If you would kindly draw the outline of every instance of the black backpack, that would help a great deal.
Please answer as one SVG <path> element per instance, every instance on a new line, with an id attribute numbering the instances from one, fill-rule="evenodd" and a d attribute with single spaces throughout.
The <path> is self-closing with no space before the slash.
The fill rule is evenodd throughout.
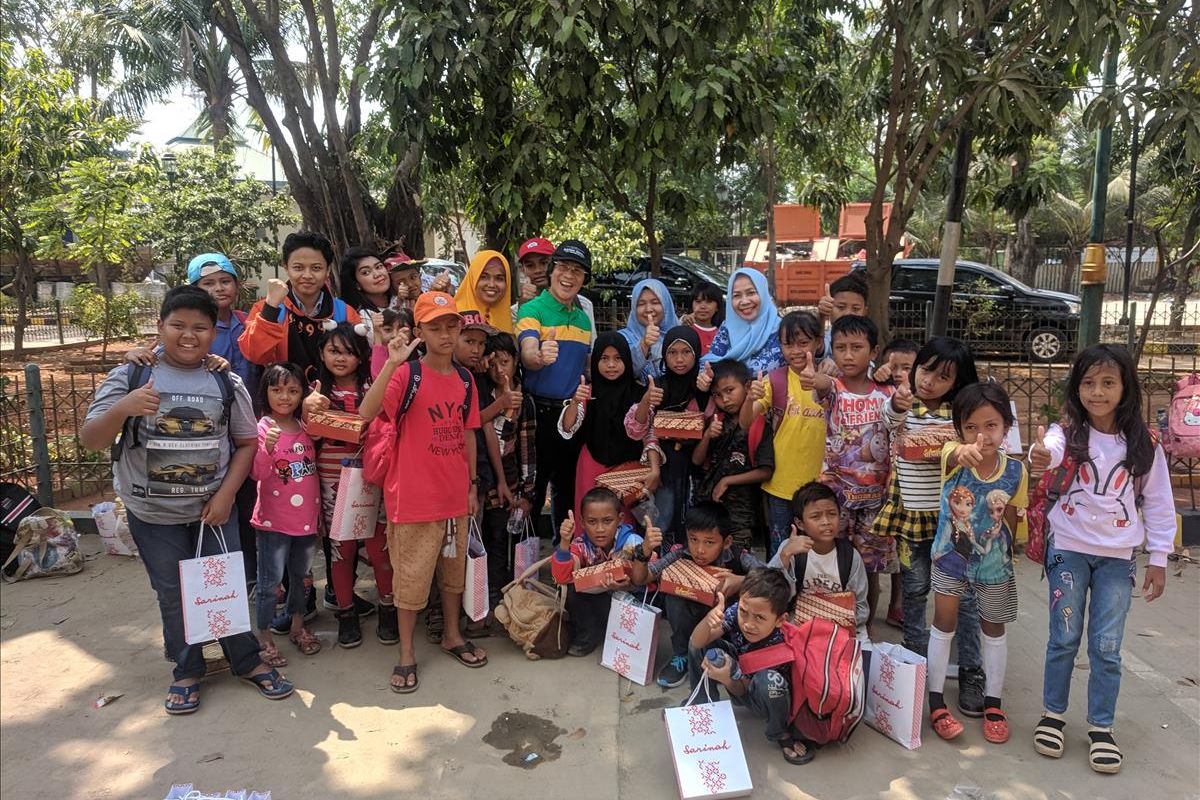
<path id="1" fill-rule="evenodd" d="M 17 529 L 23 519 L 42 507 L 39 501 L 23 487 L 15 483 L 2 482 L 0 486 L 0 563 L 5 563 L 14 549 Z M 5 572 L 10 575 L 16 571 L 18 565 L 13 562 Z"/>
<path id="2" fill-rule="evenodd" d="M 141 417 L 128 417 L 125 421 L 118 439 L 111 448 L 111 461 L 118 462 L 125 448 L 138 447 L 141 443 L 140 426 Z M 227 371 L 216 371 L 210 373 L 216 379 L 221 391 L 223 407 L 223 421 L 227 428 L 227 433 L 234 397 L 234 387 Z M 142 387 L 149 379 L 151 370 L 143 364 L 127 364 L 127 394 Z M 228 433 L 232 443 L 232 432 Z"/>

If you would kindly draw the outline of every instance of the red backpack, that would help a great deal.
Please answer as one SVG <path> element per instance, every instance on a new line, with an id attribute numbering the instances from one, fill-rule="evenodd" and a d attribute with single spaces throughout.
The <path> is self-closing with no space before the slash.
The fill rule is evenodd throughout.
<path id="1" fill-rule="evenodd" d="M 793 652 L 791 693 L 793 726 L 804 739 L 818 744 L 847 741 L 863 717 L 865 706 L 865 678 L 863 670 L 861 646 L 853 628 L 846 628 L 826 619 L 815 618 L 798 627 L 786 622 L 782 627 L 786 643 Z"/>
<path id="2" fill-rule="evenodd" d="M 422 372 L 420 360 L 415 360 L 410 363 L 409 378 L 397 420 L 391 420 L 382 411 L 371 421 L 366 432 L 362 455 L 363 467 L 363 476 L 368 482 L 382 487 L 396 460 L 399 417 L 403 417 L 414 401 L 421 381 Z M 469 371 L 455 363 L 456 369 L 463 383 L 466 395 L 462 412 L 465 423 L 469 413 L 472 388 L 472 380 Z"/>

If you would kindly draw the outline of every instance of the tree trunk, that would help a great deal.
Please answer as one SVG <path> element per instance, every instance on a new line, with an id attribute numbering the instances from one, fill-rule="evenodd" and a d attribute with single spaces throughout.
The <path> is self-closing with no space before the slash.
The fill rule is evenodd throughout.
<path id="1" fill-rule="evenodd" d="M 768 286 L 772 296 L 772 300 L 778 304 L 777 277 L 778 261 L 776 252 L 777 248 L 774 208 L 777 190 L 776 181 L 774 135 L 772 130 L 768 135 L 765 164 L 766 190 L 767 252 L 767 270 Z"/>
<path id="2" fill-rule="evenodd" d="M 1006 256 L 1007 271 L 1016 279 L 1028 285 L 1032 286 L 1034 282 L 1037 263 L 1037 253 L 1032 228 L 1030 212 L 1026 212 L 1022 217 L 1016 220 L 1015 233 L 1009 240 L 1009 250 Z"/>
<path id="3" fill-rule="evenodd" d="M 17 316 L 14 328 L 14 354 L 20 355 L 23 350 L 23 336 L 28 323 L 28 304 L 33 292 L 32 267 L 30 262 L 28 250 L 23 244 L 23 235 L 15 236 L 17 261 L 13 284 L 13 288 L 17 301 Z"/>
<path id="4" fill-rule="evenodd" d="M 643 226 L 647 237 L 652 277 L 657 278 L 661 275 L 662 255 L 662 249 L 655 230 L 656 202 L 656 197 L 658 178 L 658 168 L 657 164 L 652 164 L 648 189 Z M 632 300 L 636 305 L 636 297 Z"/>
<path id="5" fill-rule="evenodd" d="M 1072 286 L 1072 278 L 1078 273 L 1079 267 L 1080 251 L 1072 242 L 1063 252 L 1063 267 L 1059 283 L 1059 291 L 1066 293 L 1070 293 Z"/>
<path id="6" fill-rule="evenodd" d="M 1181 333 L 1184 320 L 1187 299 L 1189 295 L 1197 266 L 1200 265 L 1200 256 L 1193 254 L 1175 268 L 1175 283 L 1172 296 L 1169 324 L 1169 332 L 1173 334 Z M 1180 253 L 1187 253 L 1194 247 L 1197 235 L 1200 230 L 1200 206 L 1191 212 L 1184 233 Z"/>

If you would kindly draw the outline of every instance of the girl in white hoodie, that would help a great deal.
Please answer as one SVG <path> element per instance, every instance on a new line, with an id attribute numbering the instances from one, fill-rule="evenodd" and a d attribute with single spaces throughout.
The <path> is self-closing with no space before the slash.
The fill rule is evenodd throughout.
<path id="1" fill-rule="evenodd" d="M 1065 750 L 1064 730 L 1071 676 L 1087 617 L 1089 762 L 1096 772 L 1117 773 L 1123 757 L 1112 735 L 1116 701 L 1120 686 L 1120 649 L 1137 570 L 1133 549 L 1145 543 L 1150 553 L 1141 589 L 1147 603 L 1163 594 L 1168 553 L 1172 553 L 1175 529 L 1174 506 L 1166 456 L 1145 423 L 1135 364 L 1124 346 L 1100 344 L 1080 352 L 1072 366 L 1065 398 L 1066 427 L 1053 426 L 1039 435 L 1029 454 L 1033 469 L 1063 469 L 1071 482 L 1047 514 L 1047 572 L 1049 595 L 1049 630 L 1044 677 L 1044 714 L 1033 734 L 1036 751 L 1058 759 Z"/>

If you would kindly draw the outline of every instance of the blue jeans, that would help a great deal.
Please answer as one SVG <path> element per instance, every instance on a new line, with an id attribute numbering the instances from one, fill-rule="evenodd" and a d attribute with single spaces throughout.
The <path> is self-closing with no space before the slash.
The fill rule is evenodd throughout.
<path id="1" fill-rule="evenodd" d="M 1084 630 L 1084 613 L 1087 608 L 1087 648 L 1089 660 L 1087 721 L 1091 725 L 1109 727 L 1114 723 L 1116 701 L 1120 685 L 1121 648 L 1127 612 L 1130 607 L 1136 567 L 1135 560 L 1103 557 L 1056 549 L 1050 544 L 1047 554 L 1047 573 L 1049 596 L 1049 630 L 1044 673 L 1044 708 L 1059 715 L 1067 711 L 1072 671 Z"/>
<path id="2" fill-rule="evenodd" d="M 927 656 L 929 631 L 926 621 L 926 608 L 930 590 L 931 554 L 932 540 L 912 544 L 902 539 L 897 542 L 899 548 L 907 551 L 907 558 L 901 557 L 900 561 L 903 601 L 903 643 L 906 648 L 922 656 Z M 979 668 L 982 664 L 980 648 L 980 622 L 973 588 L 968 588 L 960 598 L 955 632 L 958 648 L 958 663 L 960 668 Z"/>
<path id="3" fill-rule="evenodd" d="M 256 622 L 259 630 L 267 629 L 273 618 L 276 597 L 274 589 L 282 580 L 286 570 L 289 584 L 286 599 L 288 615 L 305 614 L 306 598 L 304 587 L 305 575 L 309 572 L 316 548 L 317 535 L 295 536 L 272 531 L 257 530 L 256 539 L 258 554 L 257 586 L 265 588 L 257 592 L 256 611 Z"/>
<path id="4" fill-rule="evenodd" d="M 194 558 L 200 523 L 160 524 L 139 520 L 131 511 L 127 511 L 129 527 L 158 601 L 166 649 L 175 659 L 174 677 L 176 681 L 203 677 L 206 670 L 201 644 L 190 645 L 186 643 L 184 631 L 179 566 L 180 561 Z M 219 643 L 235 675 L 248 675 L 261 664 L 259 642 L 251 632 L 220 638 Z M 233 508 L 229 521 L 222 528 L 225 540 L 231 551 L 236 552 L 240 542 L 236 508 Z M 222 552 L 215 536 L 206 533 L 201 555 L 212 555 Z"/>
<path id="5" fill-rule="evenodd" d="M 780 498 L 764 491 L 767 502 L 767 509 L 769 536 L 769 549 L 767 555 L 768 562 L 774 555 L 780 546 L 790 536 L 790 527 L 793 521 L 793 514 L 790 499 Z"/>

